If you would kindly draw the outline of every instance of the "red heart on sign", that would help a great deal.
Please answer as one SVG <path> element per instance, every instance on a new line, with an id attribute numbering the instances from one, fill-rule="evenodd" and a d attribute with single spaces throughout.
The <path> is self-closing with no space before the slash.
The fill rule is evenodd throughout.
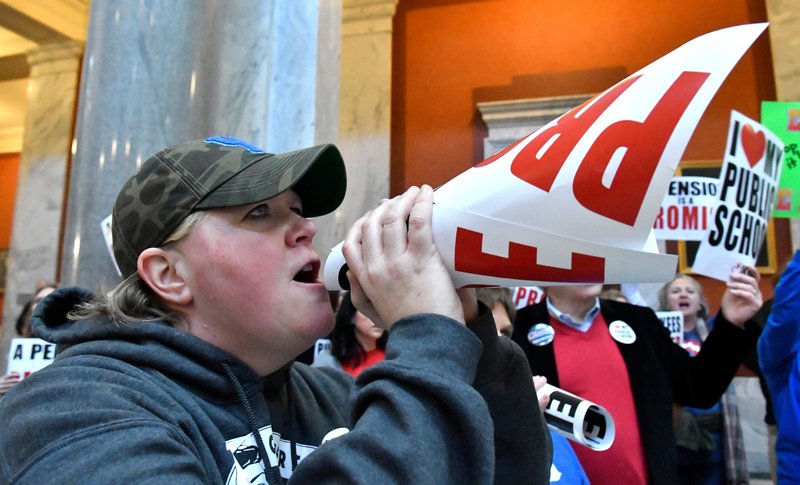
<path id="1" fill-rule="evenodd" d="M 750 124 L 745 124 L 741 134 L 741 141 L 743 149 L 751 167 L 753 167 L 760 161 L 764 154 L 766 142 L 765 134 L 761 131 L 756 131 Z"/>

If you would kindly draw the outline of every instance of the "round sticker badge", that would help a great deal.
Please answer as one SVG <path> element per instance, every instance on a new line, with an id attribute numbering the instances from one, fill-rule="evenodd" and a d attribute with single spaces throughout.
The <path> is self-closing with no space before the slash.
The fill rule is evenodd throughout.
<path id="1" fill-rule="evenodd" d="M 527 338 L 530 343 L 535 346 L 544 346 L 549 344 L 553 341 L 555 332 L 551 325 L 544 323 L 539 323 L 532 326 L 527 334 Z"/>
<path id="2" fill-rule="evenodd" d="M 636 338 L 635 332 L 633 330 L 628 324 L 620 320 L 614 320 L 609 326 L 609 331 L 612 337 L 617 341 L 623 344 L 631 344 L 635 342 Z"/>

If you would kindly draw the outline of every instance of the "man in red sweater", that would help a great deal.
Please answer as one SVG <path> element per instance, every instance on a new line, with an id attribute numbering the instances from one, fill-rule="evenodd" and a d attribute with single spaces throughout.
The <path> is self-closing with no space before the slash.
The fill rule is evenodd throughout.
<path id="1" fill-rule="evenodd" d="M 732 273 L 715 326 L 699 355 L 694 359 L 672 342 L 667 331 L 651 309 L 616 301 L 598 299 L 602 285 L 556 286 L 547 288 L 547 297 L 544 301 L 520 310 L 515 320 L 513 338 L 525 351 L 533 375 L 544 375 L 549 383 L 602 406 L 613 415 L 616 426 L 616 440 L 609 450 L 600 452 L 578 445 L 574 448 L 592 484 L 670 484 L 678 482 L 671 409 L 673 401 L 695 407 L 707 407 L 718 401 L 745 356 L 758 339 L 758 328 L 751 319 L 762 304 L 756 269 L 748 268 L 746 273 Z"/>

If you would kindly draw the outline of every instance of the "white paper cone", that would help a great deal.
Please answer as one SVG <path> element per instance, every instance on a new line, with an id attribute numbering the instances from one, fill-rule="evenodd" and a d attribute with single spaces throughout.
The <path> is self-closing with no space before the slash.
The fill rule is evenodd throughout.
<path id="1" fill-rule="evenodd" d="M 571 283 L 634 283 L 666 281 L 674 275 L 678 256 L 659 254 L 654 246 L 650 251 L 635 251 L 547 233 L 538 230 L 445 207 L 433 205 L 434 242 L 445 264 L 450 270 L 454 285 L 458 288 L 469 286 L 547 286 Z M 329 290 L 348 289 L 345 263 L 340 244 L 333 248 L 326 261 L 323 273 L 324 283 Z"/>
<path id="2" fill-rule="evenodd" d="M 332 248 L 325 262 L 323 270 L 323 281 L 326 287 L 330 291 L 345 290 L 349 290 L 349 284 L 345 275 L 347 270 L 346 263 L 342 251 L 343 242 Z"/>
<path id="3" fill-rule="evenodd" d="M 595 282 L 611 283 L 666 282 L 675 272 L 677 258 L 658 254 L 652 227 L 683 152 L 704 110 L 735 64 L 767 26 L 763 23 L 726 28 L 694 39 L 496 155 L 474 166 L 437 189 L 434 195 L 434 240 L 458 286 L 473 285 L 527 286 Z M 325 263 L 324 280 L 330 290 L 340 289 L 343 260 L 338 245 Z M 464 264 L 464 250 L 478 258 Z"/>

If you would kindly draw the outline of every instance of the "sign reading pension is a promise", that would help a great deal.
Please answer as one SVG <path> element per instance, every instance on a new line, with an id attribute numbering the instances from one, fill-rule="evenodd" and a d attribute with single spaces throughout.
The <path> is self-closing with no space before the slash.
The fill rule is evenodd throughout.
<path id="1" fill-rule="evenodd" d="M 709 177 L 691 176 L 682 176 L 673 178 L 655 221 L 653 228 L 656 238 L 662 240 L 672 240 L 697 241 L 702 240 L 711 224 L 716 203 L 719 183 L 718 179 Z"/>
<path id="2" fill-rule="evenodd" d="M 717 207 L 711 229 L 699 246 L 692 271 L 726 282 L 732 269 L 739 264 L 753 266 L 759 253 L 765 237 L 780 175 L 785 146 L 777 136 L 755 121 L 733 110 L 729 130 L 724 162 L 720 175 L 720 187 Z"/>

